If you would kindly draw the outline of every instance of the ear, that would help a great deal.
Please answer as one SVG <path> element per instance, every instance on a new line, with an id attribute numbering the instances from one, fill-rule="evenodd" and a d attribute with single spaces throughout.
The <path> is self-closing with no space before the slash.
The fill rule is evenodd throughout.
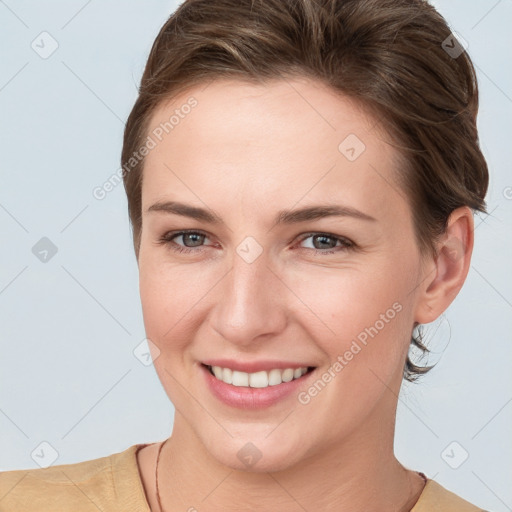
<path id="1" fill-rule="evenodd" d="M 459 292 L 467 276 L 469 270 L 474 241 L 474 223 L 472 211 L 469 207 L 465 206 L 453 211 L 449 218 L 446 230 L 436 245 L 436 257 L 424 266 L 423 279 L 417 302 L 415 319 L 420 325 L 432 322 L 447 309 Z"/>

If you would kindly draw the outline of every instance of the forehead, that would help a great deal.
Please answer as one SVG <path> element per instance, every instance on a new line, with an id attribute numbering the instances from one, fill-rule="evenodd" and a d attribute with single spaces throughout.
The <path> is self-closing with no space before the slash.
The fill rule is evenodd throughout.
<path id="1" fill-rule="evenodd" d="M 160 129 L 160 134 L 156 134 L 157 138 L 174 139 L 177 143 L 182 137 L 193 138 L 187 141 L 188 146 L 195 143 L 204 150 L 211 149 L 220 140 L 236 149 L 242 141 L 246 146 L 266 143 L 267 149 L 274 148 L 285 142 L 288 147 L 293 144 L 293 139 L 297 140 L 296 149 L 300 150 L 302 139 L 307 138 L 321 150 L 330 147 L 338 150 L 338 143 L 347 135 L 352 134 L 367 140 L 369 131 L 374 136 L 382 138 L 382 133 L 377 133 L 377 122 L 358 102 L 340 94 L 321 82 L 306 78 L 273 79 L 264 85 L 232 80 L 217 80 L 205 85 L 195 87 L 159 105 L 150 120 L 150 131 Z M 317 144 L 324 142 L 321 149 Z"/>
<path id="2" fill-rule="evenodd" d="M 248 208 L 260 208 L 276 201 L 288 207 L 298 202 L 326 200 L 335 201 L 349 196 L 353 206 L 367 202 L 368 196 L 373 194 L 374 213 L 378 214 L 388 201 L 395 201 L 403 196 L 395 183 L 395 154 L 375 120 L 356 102 L 337 93 L 322 83 L 308 79 L 299 78 L 276 80 L 263 85 L 230 80 L 220 80 L 193 88 L 160 105 L 151 118 L 148 134 L 156 144 L 145 159 L 143 186 L 143 209 L 155 200 L 174 195 L 197 202 L 199 197 L 211 197 L 214 192 L 219 199 L 236 198 Z"/>

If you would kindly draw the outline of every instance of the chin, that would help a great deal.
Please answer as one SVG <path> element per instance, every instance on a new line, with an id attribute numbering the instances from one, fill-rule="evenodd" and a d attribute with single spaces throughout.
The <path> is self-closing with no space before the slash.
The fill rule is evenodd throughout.
<path id="1" fill-rule="evenodd" d="M 216 443 L 212 446 L 206 445 L 208 451 L 219 463 L 235 470 L 254 473 L 262 473 L 284 471 L 299 463 L 306 455 L 306 447 L 304 442 L 297 443 L 285 435 L 265 438 L 263 433 L 258 436 L 245 436 L 235 437 L 224 443 Z"/>

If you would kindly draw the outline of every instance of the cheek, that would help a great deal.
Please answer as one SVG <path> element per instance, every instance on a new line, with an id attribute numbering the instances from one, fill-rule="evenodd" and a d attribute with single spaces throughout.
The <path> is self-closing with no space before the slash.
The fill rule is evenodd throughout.
<path id="1" fill-rule="evenodd" d="M 141 255 L 139 261 L 139 288 L 144 322 L 147 336 L 152 339 L 163 349 L 164 340 L 173 334 L 179 319 L 185 316 L 187 309 L 187 301 L 191 298 L 184 285 L 183 278 L 178 271 L 173 272 L 168 270 L 148 251 L 141 250 Z"/>
<path id="2" fill-rule="evenodd" d="M 190 321 L 194 312 L 193 306 L 197 299 L 194 293 L 190 293 L 191 283 L 180 271 L 163 271 L 161 265 L 149 264 L 148 260 L 142 259 L 139 268 L 139 285 L 144 325 L 146 336 L 157 348 L 152 351 L 153 364 L 157 374 L 170 400 L 178 410 L 187 410 L 187 402 L 188 396 L 183 390 L 183 385 L 189 378 L 188 373 L 190 369 L 186 364 L 187 347 L 194 335 L 194 327 Z"/>
<path id="3" fill-rule="evenodd" d="M 361 367 L 365 366 L 378 369 L 389 377 L 400 363 L 409 343 L 408 334 L 413 322 L 413 314 L 411 302 L 411 291 L 414 287 L 412 276 L 415 271 L 413 262 L 401 261 L 388 260 L 365 270 L 352 268 L 311 272 L 307 279 L 290 276 L 291 285 L 307 307 L 307 314 L 296 317 L 331 362 L 341 357 L 352 367 Z"/>
<path id="4" fill-rule="evenodd" d="M 351 428 L 360 421 L 374 408 L 381 398 L 385 400 L 394 397 L 390 391 L 402 374 L 405 355 L 409 346 L 408 331 L 412 325 L 413 311 L 410 300 L 411 283 L 407 272 L 400 272 L 393 264 L 387 269 L 383 265 L 377 273 L 344 270 L 330 275 L 318 273 L 296 290 L 299 297 L 308 297 L 307 306 L 321 318 L 321 323 L 311 312 L 301 317 L 302 327 L 327 357 L 326 367 L 320 369 L 318 379 L 328 383 L 324 385 L 317 381 L 303 391 L 300 403 L 311 403 L 324 422 L 329 421 L 334 436 Z"/>
<path id="5" fill-rule="evenodd" d="M 198 266 L 188 266 L 184 270 L 183 266 L 175 265 L 163 260 L 156 251 L 149 251 L 141 251 L 139 262 L 139 287 L 144 323 L 147 337 L 156 343 L 164 355 L 179 352 L 193 339 L 195 333 L 200 326 L 200 312 L 205 308 L 209 300 L 208 291 L 212 289 L 218 277 L 210 275 Z"/>
<path id="6" fill-rule="evenodd" d="M 353 265 L 337 268 L 310 265 L 291 266 L 279 276 L 286 284 L 280 305 L 283 315 L 292 313 L 290 321 L 301 325 L 305 334 L 332 360 L 350 350 L 357 351 L 353 344 L 355 340 L 362 349 L 357 356 L 358 360 L 375 359 L 396 360 L 408 342 L 404 336 L 412 324 L 412 314 L 408 305 L 414 285 L 412 276 L 416 274 L 413 258 L 406 258 L 403 252 L 369 260 L 368 264 Z M 139 286 L 146 333 L 163 350 L 175 352 L 182 349 L 187 339 L 192 340 L 209 310 L 223 298 L 218 294 L 224 272 L 205 264 L 189 265 L 172 264 L 162 259 L 161 253 L 142 244 L 139 260 Z M 288 286 L 293 293 L 286 292 Z"/>

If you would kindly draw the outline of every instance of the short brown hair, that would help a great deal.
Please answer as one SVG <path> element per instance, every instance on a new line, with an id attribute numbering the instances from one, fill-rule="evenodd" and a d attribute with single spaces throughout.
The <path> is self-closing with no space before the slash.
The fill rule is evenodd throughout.
<path id="1" fill-rule="evenodd" d="M 435 253 L 435 242 L 445 230 L 450 212 L 463 205 L 484 213 L 488 178 L 487 164 L 479 147 L 476 119 L 478 108 L 478 90 L 476 76 L 471 60 L 452 34 L 444 18 L 426 0 L 186 0 L 165 22 L 154 42 L 141 81 L 138 97 L 126 123 L 121 160 L 135 252 L 138 259 L 142 226 L 141 197 L 144 159 L 135 160 L 128 173 L 126 164 L 147 138 L 150 118 L 160 104 L 191 87 L 222 77 L 264 83 L 268 80 L 297 76 L 319 80 L 370 110 L 391 135 L 403 165 L 399 170 L 399 182 L 411 204 L 417 240 L 421 249 Z M 408 355 L 403 375 L 410 382 L 431 368 L 414 365 Z M 421 335 L 412 338 L 412 344 L 424 352 L 429 352 L 422 342 Z"/>

